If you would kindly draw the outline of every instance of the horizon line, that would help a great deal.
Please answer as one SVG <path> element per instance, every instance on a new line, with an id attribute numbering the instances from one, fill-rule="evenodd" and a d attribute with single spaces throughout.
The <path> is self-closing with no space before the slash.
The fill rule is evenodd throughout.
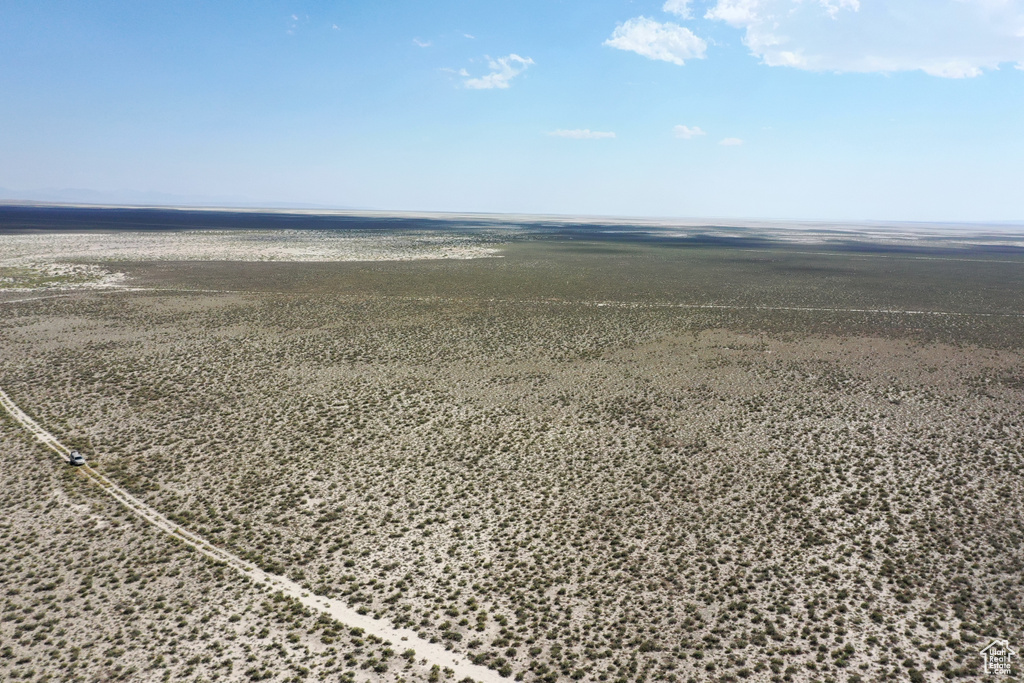
<path id="1" fill-rule="evenodd" d="M 0 199 L 0 207 L 97 209 L 102 210 L 121 210 L 126 209 L 236 213 L 262 213 L 320 216 L 442 217 L 478 217 L 526 220 L 535 219 L 563 222 L 599 221 L 620 224 L 649 224 L 693 227 L 694 223 L 720 222 L 713 227 L 752 227 L 756 224 L 782 226 L 789 224 L 804 227 L 848 226 L 853 227 L 926 226 L 979 226 L 1024 228 L 1024 219 L 1002 220 L 973 219 L 969 220 L 921 220 L 864 218 L 858 219 L 826 218 L 777 218 L 730 216 L 685 216 L 564 213 L 546 213 L 446 210 L 387 209 L 367 208 L 334 208 L 313 204 L 304 205 L 291 203 L 247 204 L 193 204 L 113 203 L 70 202 L 9 199 Z"/>

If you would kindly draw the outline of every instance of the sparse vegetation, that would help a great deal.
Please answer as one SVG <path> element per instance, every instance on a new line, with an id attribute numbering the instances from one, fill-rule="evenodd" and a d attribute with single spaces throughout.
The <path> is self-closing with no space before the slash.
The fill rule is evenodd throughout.
<path id="1" fill-rule="evenodd" d="M 512 680 L 533 682 L 964 680 L 978 677 L 978 647 L 996 635 L 1023 644 L 1024 441 L 1021 432 L 1024 259 L 940 261 L 882 252 L 869 257 L 800 254 L 776 246 L 760 251 L 547 240 L 531 234 L 505 244 L 503 259 L 359 264 L 117 264 L 145 291 L 81 295 L 4 306 L 0 384 L 49 429 L 82 449 L 97 468 L 173 519 L 251 561 L 462 653 Z M 52 676 L 69 669 L 87 679 L 166 669 L 176 677 L 245 680 L 302 678 L 455 681 L 454 674 L 418 659 L 412 645 L 380 642 L 320 618 L 286 599 L 254 591 L 127 518 L 3 423 L 4 481 L 1 558 L 12 570 L 0 625 L 0 676 L 38 677 L 54 651 Z"/>

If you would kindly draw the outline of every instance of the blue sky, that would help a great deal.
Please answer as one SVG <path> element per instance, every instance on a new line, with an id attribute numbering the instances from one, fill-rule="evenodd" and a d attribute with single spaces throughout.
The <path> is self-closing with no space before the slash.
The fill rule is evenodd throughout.
<path id="1" fill-rule="evenodd" d="M 664 0 L 328 2 L 66 2 L 6 0 L 0 6 L 0 184 L 9 196 L 41 196 L 64 187 L 91 190 L 110 202 L 157 192 L 171 201 L 306 204 L 384 209 L 698 217 L 919 220 L 1024 220 L 1024 23 L 1024 0 Z"/>

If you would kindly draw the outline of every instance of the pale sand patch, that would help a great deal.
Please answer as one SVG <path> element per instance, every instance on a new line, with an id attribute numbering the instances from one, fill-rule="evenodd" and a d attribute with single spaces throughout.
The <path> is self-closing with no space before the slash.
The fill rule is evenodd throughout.
<path id="1" fill-rule="evenodd" d="M 171 261 L 287 261 L 291 262 L 382 261 L 440 259 L 464 259 L 496 257 L 500 250 L 496 245 L 473 234 L 409 231 L 366 234 L 358 231 L 261 230 L 257 231 L 183 231 L 152 233 L 135 232 L 8 235 L 0 241 L 0 265 L 25 265 L 35 263 L 138 261 L 162 260 Z"/>
<path id="2" fill-rule="evenodd" d="M 500 249 L 495 242 L 476 234 L 431 231 L 372 233 L 352 231 L 262 230 L 258 231 L 205 231 L 80 233 L 6 235 L 0 238 L 0 290 L 11 292 L 45 289 L 89 289 L 123 287 L 128 279 L 126 273 L 113 271 L 101 264 L 129 261 L 323 262 L 445 260 L 459 260 L 500 257 Z"/>

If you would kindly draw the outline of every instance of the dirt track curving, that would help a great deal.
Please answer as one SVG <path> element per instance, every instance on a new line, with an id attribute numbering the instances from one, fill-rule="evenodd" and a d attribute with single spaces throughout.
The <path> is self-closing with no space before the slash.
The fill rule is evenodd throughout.
<path id="1" fill-rule="evenodd" d="M 297 583 L 284 577 L 268 573 L 256 566 L 211 544 L 200 536 L 181 527 L 141 501 L 86 464 L 78 469 L 86 476 L 132 512 L 152 525 L 195 549 L 209 558 L 229 566 L 246 576 L 254 582 L 299 600 L 307 607 L 325 614 L 353 628 L 361 628 L 367 633 L 401 645 L 402 649 L 414 648 L 417 657 L 453 670 L 458 678 L 468 678 L 485 683 L 497 683 L 504 680 L 497 672 L 471 663 L 462 656 L 446 649 L 443 645 L 426 641 L 410 630 L 394 628 L 367 615 L 361 615 L 341 601 L 313 595 Z M 65 463 L 69 462 L 71 450 L 19 408 L 5 391 L 0 387 L 0 404 L 12 418 L 35 436 L 39 441 L 59 455 Z"/>

